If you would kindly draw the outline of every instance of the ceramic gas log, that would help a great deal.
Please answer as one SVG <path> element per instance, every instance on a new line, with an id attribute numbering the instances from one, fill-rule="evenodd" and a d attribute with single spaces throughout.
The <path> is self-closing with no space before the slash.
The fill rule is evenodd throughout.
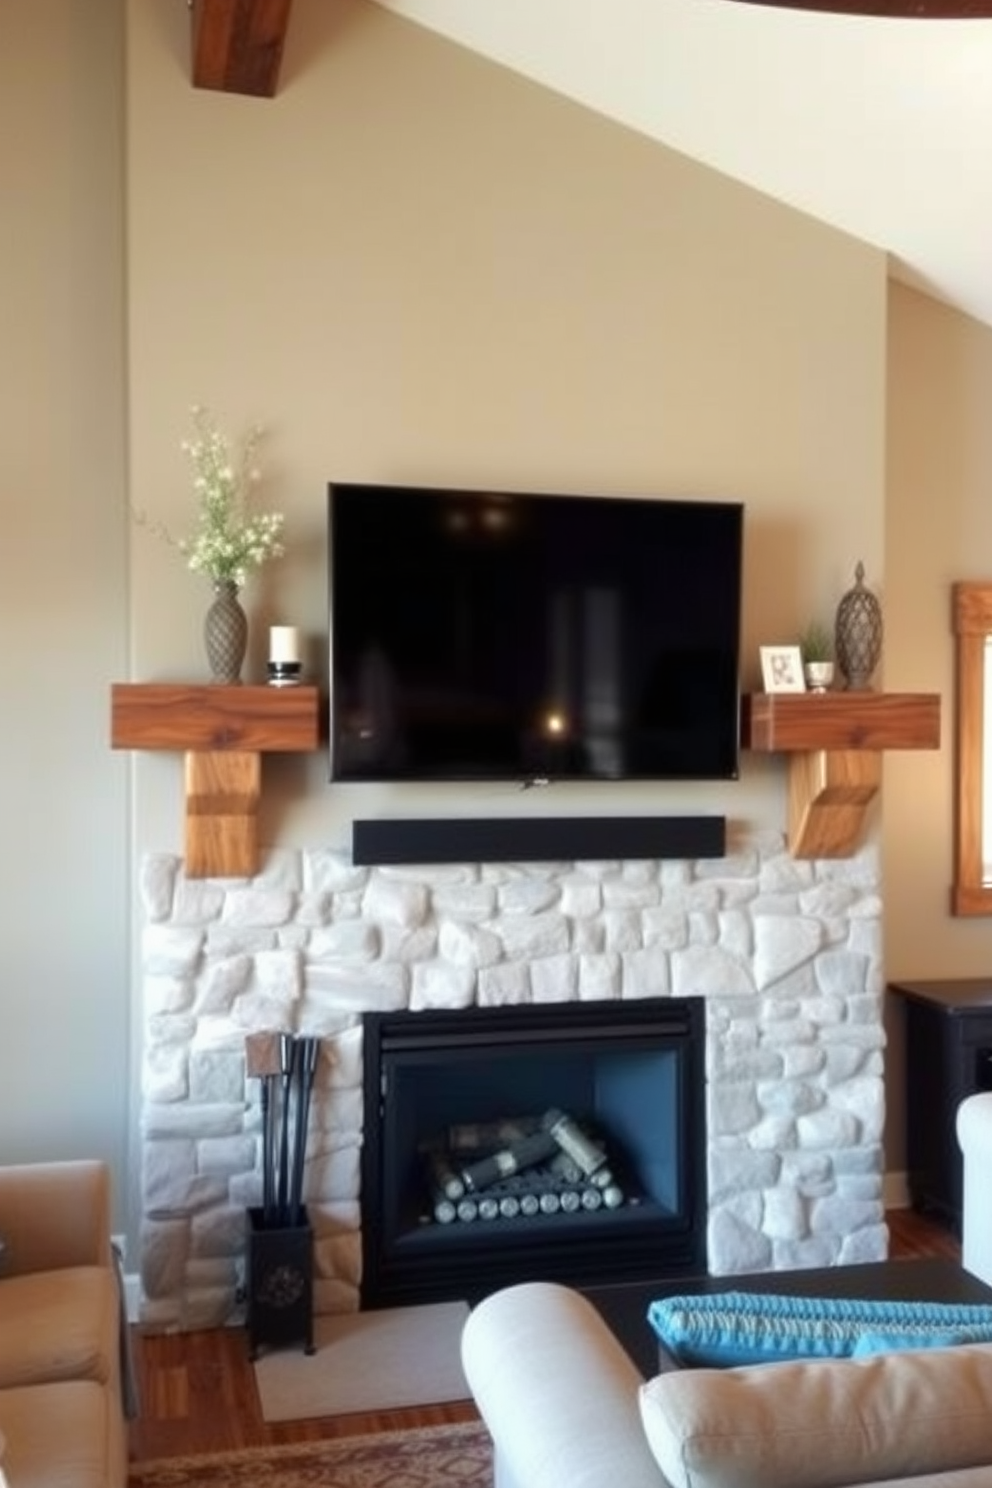
<path id="1" fill-rule="evenodd" d="M 430 1218 L 440 1224 L 522 1218 L 538 1220 L 554 1214 L 617 1208 L 628 1200 L 615 1175 L 607 1136 L 582 1126 L 569 1115 L 553 1107 L 539 1116 L 511 1117 L 496 1122 L 452 1127 L 441 1141 L 426 1144 L 425 1158 L 431 1202 Z"/>

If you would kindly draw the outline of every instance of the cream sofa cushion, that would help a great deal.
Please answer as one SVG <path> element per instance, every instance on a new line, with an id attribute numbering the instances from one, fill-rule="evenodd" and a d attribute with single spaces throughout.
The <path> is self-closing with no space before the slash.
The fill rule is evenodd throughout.
<path id="1" fill-rule="evenodd" d="M 104 1383 L 116 1376 L 116 1352 L 118 1344 L 116 1281 L 111 1269 L 99 1266 L 84 1266 L 6 1277 L 0 1280 L 0 1388 L 71 1379 L 89 1379 Z"/>
<path id="2" fill-rule="evenodd" d="M 655 1459 L 672 1488 L 824 1488 L 979 1466 L 992 1464 L 992 1345 L 964 1345 L 955 1348 L 904 1352 L 865 1358 L 774 1363 L 722 1370 L 690 1369 L 662 1374 L 640 1387 L 641 1420 Z"/>

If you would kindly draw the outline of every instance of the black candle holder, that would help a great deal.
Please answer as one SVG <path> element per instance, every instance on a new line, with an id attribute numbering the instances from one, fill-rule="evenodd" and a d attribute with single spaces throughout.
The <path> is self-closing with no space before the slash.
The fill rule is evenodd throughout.
<path id="1" fill-rule="evenodd" d="M 268 686 L 282 687 L 299 685 L 302 679 L 302 664 L 297 661 L 268 661 Z"/>

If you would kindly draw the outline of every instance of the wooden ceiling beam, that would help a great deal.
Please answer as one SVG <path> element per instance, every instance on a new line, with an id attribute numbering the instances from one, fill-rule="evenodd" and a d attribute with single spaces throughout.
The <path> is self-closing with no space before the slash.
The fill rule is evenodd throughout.
<path id="1" fill-rule="evenodd" d="M 979 19 L 992 17 L 992 0 L 741 0 L 741 2 L 788 9 L 912 19 Z"/>
<path id="2" fill-rule="evenodd" d="M 191 0 L 192 40 L 192 80 L 195 87 L 271 98 L 276 91 L 292 0 Z"/>

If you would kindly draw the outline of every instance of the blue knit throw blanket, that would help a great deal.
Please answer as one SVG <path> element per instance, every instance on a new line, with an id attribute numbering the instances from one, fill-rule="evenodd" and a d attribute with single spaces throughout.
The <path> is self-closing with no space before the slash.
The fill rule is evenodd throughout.
<path id="1" fill-rule="evenodd" d="M 800 1297 L 777 1294 L 728 1291 L 709 1295 L 682 1295 L 656 1300 L 649 1305 L 648 1319 L 663 1346 L 680 1364 L 715 1367 L 781 1360 L 857 1357 L 889 1350 L 992 1342 L 992 1304 L 974 1304 Z"/>

